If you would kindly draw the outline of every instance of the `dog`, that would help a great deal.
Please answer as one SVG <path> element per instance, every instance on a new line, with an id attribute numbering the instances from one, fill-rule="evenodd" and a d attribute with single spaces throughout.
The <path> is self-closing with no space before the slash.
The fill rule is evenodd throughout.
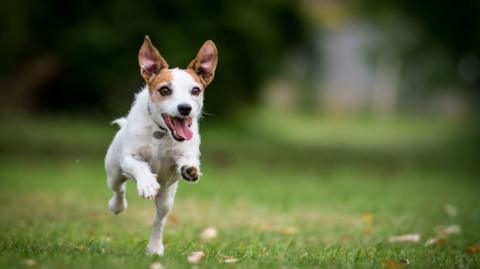
<path id="1" fill-rule="evenodd" d="M 126 181 L 130 179 L 135 180 L 139 197 L 155 200 L 156 214 L 150 240 L 147 247 L 147 254 L 164 256 L 163 233 L 166 217 L 172 208 L 180 176 L 190 182 L 197 182 L 201 174 L 200 169 L 200 138 L 198 121 L 201 116 L 205 89 L 213 80 L 217 64 L 218 55 L 216 45 L 210 40 L 206 41 L 186 69 L 169 69 L 168 64 L 151 42 L 150 38 L 146 36 L 138 54 L 141 75 L 145 82 L 145 86 L 136 94 L 134 102 L 127 116 L 114 121 L 120 128 L 114 137 L 105 157 L 105 164 L 108 186 L 113 192 L 113 197 L 108 201 L 109 210 L 118 215 L 127 208 L 126 193 Z"/>

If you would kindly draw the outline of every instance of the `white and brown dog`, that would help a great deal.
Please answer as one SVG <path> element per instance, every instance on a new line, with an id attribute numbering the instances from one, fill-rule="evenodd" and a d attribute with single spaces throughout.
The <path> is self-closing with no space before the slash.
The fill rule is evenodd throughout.
<path id="1" fill-rule="evenodd" d="M 145 81 L 146 85 L 136 96 L 135 100 L 126 118 L 120 118 L 115 121 L 120 127 L 109 148 L 105 160 L 105 165 L 108 183 L 114 195 L 109 202 L 109 209 L 117 215 L 128 207 L 125 195 L 127 179 L 133 179 L 136 183 L 138 194 L 143 198 L 155 200 L 156 208 L 156 217 L 154 221 L 152 234 L 147 249 L 147 254 L 158 255 L 164 255 L 163 236 L 163 229 L 166 221 L 166 217 L 173 205 L 179 176 L 190 182 L 196 182 L 201 174 L 199 167 L 199 153 L 200 139 L 198 121 L 201 115 L 205 88 L 213 79 L 217 63 L 217 50 L 215 44 L 211 41 L 206 41 L 200 49 L 194 60 L 188 65 L 187 69 L 169 69 L 168 64 L 146 36 L 138 56 L 141 74 Z"/>

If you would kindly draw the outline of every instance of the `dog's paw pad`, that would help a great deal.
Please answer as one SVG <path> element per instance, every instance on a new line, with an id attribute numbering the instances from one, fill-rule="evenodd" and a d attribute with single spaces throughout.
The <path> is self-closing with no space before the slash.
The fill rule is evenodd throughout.
<path id="1" fill-rule="evenodd" d="M 199 173 L 198 168 L 197 168 L 193 166 L 182 166 L 181 169 L 181 174 L 182 178 L 188 181 L 194 182 L 198 180 L 199 176 Z"/>

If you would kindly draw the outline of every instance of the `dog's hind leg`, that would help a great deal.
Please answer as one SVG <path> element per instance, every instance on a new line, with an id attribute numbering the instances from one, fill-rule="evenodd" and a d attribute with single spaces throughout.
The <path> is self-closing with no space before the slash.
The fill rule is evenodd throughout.
<path id="1" fill-rule="evenodd" d="M 113 192 L 113 197 L 109 200 L 108 204 L 109 208 L 113 213 L 118 214 L 125 210 L 127 207 L 127 203 L 125 194 L 126 190 L 126 184 L 127 178 L 123 175 L 118 161 L 120 152 L 119 141 L 120 137 L 120 130 L 115 136 L 112 143 L 108 149 L 105 159 L 105 169 L 107 177 L 107 183 L 109 187 Z"/>
<path id="2" fill-rule="evenodd" d="M 128 206 L 125 193 L 126 191 L 126 178 L 120 175 L 118 176 L 112 176 L 108 175 L 107 178 L 109 187 L 113 191 L 113 195 L 111 199 L 109 200 L 108 204 L 110 211 L 114 213 L 114 214 L 118 214 L 125 210 Z"/>
<path id="3" fill-rule="evenodd" d="M 155 201 L 156 205 L 156 214 L 153 226 L 152 231 L 151 237 L 147 247 L 147 254 L 152 255 L 156 255 L 163 256 L 164 252 L 163 237 L 163 232 L 167 217 L 173 206 L 178 183 L 177 181 L 169 186 L 161 188 L 159 193 L 156 197 Z"/>
<path id="4" fill-rule="evenodd" d="M 109 187 L 113 192 L 113 197 L 109 200 L 108 204 L 109 208 L 114 214 L 118 214 L 125 210 L 128 206 L 126 198 L 126 183 L 127 179 L 121 173 L 119 166 L 107 155 L 105 166 L 106 170 L 107 178 L 107 182 Z"/>

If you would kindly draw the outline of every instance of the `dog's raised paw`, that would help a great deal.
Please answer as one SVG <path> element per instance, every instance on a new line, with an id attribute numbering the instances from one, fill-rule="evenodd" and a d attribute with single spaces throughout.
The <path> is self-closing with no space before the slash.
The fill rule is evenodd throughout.
<path id="1" fill-rule="evenodd" d="M 186 165 L 181 167 L 181 174 L 182 178 L 186 180 L 191 182 L 195 182 L 198 180 L 199 176 L 199 169 L 193 166 L 188 166 Z"/>
<path id="2" fill-rule="evenodd" d="M 146 199 L 154 199 L 159 191 L 160 187 L 159 183 L 155 180 L 147 180 L 143 181 L 137 181 L 137 188 L 139 196 Z"/>

